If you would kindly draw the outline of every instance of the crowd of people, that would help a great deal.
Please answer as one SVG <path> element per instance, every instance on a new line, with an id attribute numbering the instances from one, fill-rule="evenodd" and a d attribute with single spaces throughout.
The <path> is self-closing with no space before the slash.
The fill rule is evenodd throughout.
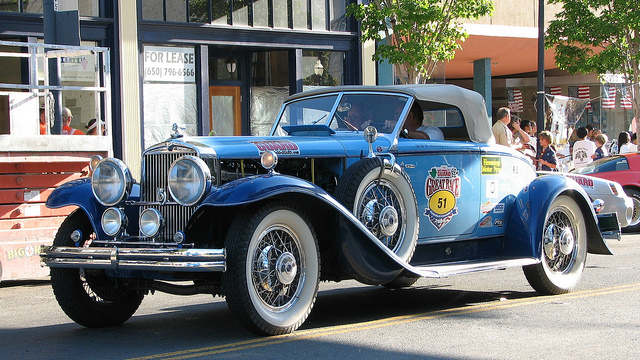
<path id="1" fill-rule="evenodd" d="M 521 121 L 517 116 L 512 116 L 509 108 L 503 107 L 496 112 L 497 120 L 493 126 L 492 131 L 497 144 L 508 146 L 522 152 L 530 158 L 538 171 L 557 171 L 559 167 L 558 159 L 564 156 L 558 154 L 553 143 L 553 135 L 548 131 L 537 132 L 537 127 L 534 121 L 525 120 Z M 638 151 L 637 140 L 637 133 L 631 134 L 625 130 L 620 133 L 617 140 L 609 141 L 608 136 L 591 124 L 584 127 L 575 128 L 569 140 L 569 154 L 573 162 L 573 168 L 581 168 L 598 159 L 614 154 L 620 154 Z"/>

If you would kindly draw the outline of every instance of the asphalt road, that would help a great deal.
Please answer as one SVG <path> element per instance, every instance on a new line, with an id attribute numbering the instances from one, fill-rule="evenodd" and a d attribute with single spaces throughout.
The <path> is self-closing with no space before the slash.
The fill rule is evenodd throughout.
<path id="1" fill-rule="evenodd" d="M 531 289 L 520 268 L 487 272 L 434 280 L 422 279 L 410 289 L 394 290 L 362 285 L 356 282 L 323 283 L 314 309 L 303 327 L 291 335 L 276 337 L 258 337 L 247 332 L 236 323 L 222 298 L 203 295 L 183 297 L 158 293 L 146 297 L 140 309 L 130 320 L 121 326 L 103 329 L 86 329 L 70 321 L 58 306 L 47 281 L 0 283 L 0 359 L 204 359 L 215 358 L 298 359 L 378 359 L 401 358 L 441 359 L 634 359 L 640 356 L 640 235 L 623 235 L 623 241 L 610 243 L 616 256 L 589 256 L 582 280 L 575 292 L 558 296 L 539 296 Z"/>

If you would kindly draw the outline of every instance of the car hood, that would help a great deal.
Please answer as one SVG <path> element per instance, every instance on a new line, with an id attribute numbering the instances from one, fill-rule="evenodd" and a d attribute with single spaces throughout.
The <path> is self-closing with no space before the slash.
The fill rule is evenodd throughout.
<path id="1" fill-rule="evenodd" d="M 201 151 L 208 152 L 213 152 L 218 159 L 241 159 L 258 158 L 266 151 L 273 151 L 281 157 L 350 157 L 368 153 L 369 146 L 364 139 L 362 132 L 345 134 L 337 134 L 326 136 L 283 136 L 279 137 L 269 136 L 265 137 L 245 136 L 231 136 L 225 137 L 219 136 L 182 138 L 181 141 L 196 147 Z M 378 152 L 387 152 L 392 144 L 390 134 L 379 137 L 373 145 L 373 151 Z"/>

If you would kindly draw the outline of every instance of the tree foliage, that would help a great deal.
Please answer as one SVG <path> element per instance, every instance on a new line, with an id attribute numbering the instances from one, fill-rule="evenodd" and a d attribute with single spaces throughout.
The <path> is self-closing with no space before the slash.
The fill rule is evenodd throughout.
<path id="1" fill-rule="evenodd" d="M 627 84 L 632 91 L 634 115 L 638 118 L 640 97 L 638 83 L 640 79 L 640 3 L 636 0 L 549 0 L 549 3 L 559 3 L 563 4 L 563 9 L 550 24 L 546 35 L 545 44 L 547 48 L 555 47 L 555 55 L 556 63 L 559 67 L 572 73 L 620 73 L 625 75 Z"/>
<path id="2" fill-rule="evenodd" d="M 469 37 L 459 21 L 463 19 L 476 19 L 482 16 L 491 15 L 493 11 L 493 2 L 489 0 L 370 0 L 369 5 L 359 4 L 350 4 L 346 12 L 361 21 L 361 41 L 374 40 L 379 44 L 372 58 L 375 61 L 387 61 L 405 69 L 410 82 L 419 83 L 424 82 L 430 78 L 438 62 L 452 60 L 457 49 L 461 48 L 460 42 Z M 387 43 L 379 43 L 386 39 Z"/>

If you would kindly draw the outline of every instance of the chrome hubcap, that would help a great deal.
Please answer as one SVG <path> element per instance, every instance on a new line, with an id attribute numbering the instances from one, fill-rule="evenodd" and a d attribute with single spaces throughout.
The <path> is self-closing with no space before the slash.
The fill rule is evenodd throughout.
<path id="1" fill-rule="evenodd" d="M 398 213 L 395 208 L 389 206 L 385 206 L 380 213 L 379 223 L 381 231 L 384 236 L 393 236 L 397 230 L 399 221 L 398 220 Z"/>
<path id="2" fill-rule="evenodd" d="M 297 266 L 295 258 L 291 253 L 286 252 L 279 256 L 278 260 L 276 262 L 276 274 L 278 279 L 282 284 L 287 285 L 292 283 L 296 276 L 297 272 Z"/>

